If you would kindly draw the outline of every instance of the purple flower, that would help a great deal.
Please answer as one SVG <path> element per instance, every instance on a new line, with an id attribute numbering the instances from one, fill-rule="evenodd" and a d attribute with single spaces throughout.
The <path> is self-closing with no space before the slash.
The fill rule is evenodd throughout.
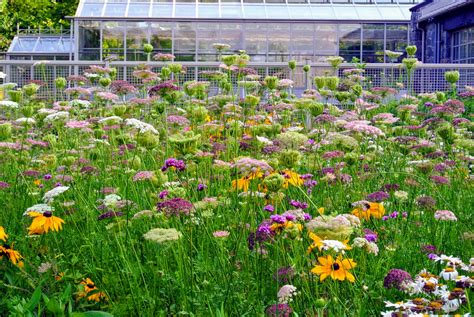
<path id="1" fill-rule="evenodd" d="M 177 169 L 179 171 L 184 171 L 186 168 L 184 161 L 175 159 L 176 158 L 171 158 L 167 159 L 161 169 L 162 171 L 166 171 L 168 168 L 173 167 Z"/>
<path id="2" fill-rule="evenodd" d="M 7 183 L 2 181 L 0 181 L 0 189 L 4 189 L 9 187 L 11 186 Z"/>
<path id="3" fill-rule="evenodd" d="M 436 204 L 436 200 L 433 198 L 429 196 L 421 196 L 416 199 L 416 203 L 421 207 L 429 209 L 434 207 Z"/>
<path id="4" fill-rule="evenodd" d="M 388 289 L 391 288 L 395 288 L 399 290 L 403 290 L 405 286 L 406 283 L 412 281 L 412 279 L 411 275 L 407 272 L 403 270 L 399 269 L 391 269 L 385 277 L 384 280 L 384 287 Z"/>
<path id="5" fill-rule="evenodd" d="M 383 184 L 381 191 L 388 192 L 395 191 L 399 189 L 401 187 L 397 184 L 385 184 L 384 186 Z"/>
<path id="6" fill-rule="evenodd" d="M 433 260 L 437 259 L 438 257 L 436 254 L 432 253 L 431 253 L 427 255 L 428 259 Z"/>
<path id="7" fill-rule="evenodd" d="M 197 189 L 198 191 L 202 191 L 207 188 L 207 186 L 201 183 L 199 185 L 198 183 Z"/>
<path id="8" fill-rule="evenodd" d="M 276 214 L 278 215 L 271 215 L 270 218 L 272 221 L 272 222 L 282 224 L 286 222 L 286 217 Z"/>
<path id="9" fill-rule="evenodd" d="M 98 220 L 108 219 L 116 217 L 122 216 L 125 214 L 122 212 L 117 212 L 109 211 L 111 212 L 106 212 L 98 216 Z"/>
<path id="10" fill-rule="evenodd" d="M 50 174 L 45 174 L 43 177 L 44 180 L 48 180 L 52 178 L 52 175 Z"/>
<path id="11" fill-rule="evenodd" d="M 399 214 L 397 211 L 395 211 L 389 215 L 391 219 L 392 218 L 397 218 Z"/>
<path id="12" fill-rule="evenodd" d="M 160 192 L 159 195 L 158 195 L 160 199 L 163 199 L 167 196 L 169 192 L 166 190 L 164 190 Z"/>
<path id="13" fill-rule="evenodd" d="M 193 208 L 194 207 L 192 203 L 184 199 L 180 198 L 174 198 L 161 202 L 157 203 L 157 209 L 158 211 L 162 211 L 167 217 L 173 216 L 188 215 L 192 212 Z"/>
<path id="14" fill-rule="evenodd" d="M 366 196 L 366 200 L 373 202 L 380 202 L 385 200 L 389 198 L 390 196 L 390 195 L 382 191 L 377 191 Z"/>
<path id="15" fill-rule="evenodd" d="M 294 207 L 299 209 L 303 209 L 303 210 L 307 208 L 308 208 L 308 204 L 304 202 L 300 202 L 295 200 L 291 200 L 290 203 L 290 205 Z"/>
<path id="16" fill-rule="evenodd" d="M 268 212 L 273 213 L 275 210 L 274 206 L 270 205 L 266 205 L 263 210 Z"/>
<path id="17" fill-rule="evenodd" d="M 280 282 L 287 283 L 294 277 L 295 273 L 294 269 L 290 266 L 286 267 L 283 267 L 278 269 L 276 273 L 273 275 L 273 279 Z"/>
<path id="18" fill-rule="evenodd" d="M 271 317 L 288 317 L 292 314 L 292 310 L 290 306 L 287 304 L 274 304 L 272 305 L 267 307 L 265 311 L 266 316 Z"/>
<path id="19" fill-rule="evenodd" d="M 313 217 L 309 214 L 307 213 L 305 213 L 304 212 L 303 217 L 305 221 L 310 221 L 312 218 Z"/>
<path id="20" fill-rule="evenodd" d="M 431 179 L 434 183 L 439 185 L 448 184 L 450 183 L 449 179 L 445 177 L 437 175 L 434 175 L 430 177 Z"/>
<path id="21" fill-rule="evenodd" d="M 376 242 L 378 238 L 378 235 L 373 231 L 369 229 L 364 229 L 364 233 L 365 233 L 364 237 L 367 241 L 372 242 Z"/>
<path id="22" fill-rule="evenodd" d="M 430 254 L 431 253 L 437 253 L 437 248 L 433 245 L 423 245 L 421 248 L 422 252 Z"/>
<path id="23" fill-rule="evenodd" d="M 386 221 L 390 218 L 387 216 L 383 216 L 382 219 L 384 221 Z"/>

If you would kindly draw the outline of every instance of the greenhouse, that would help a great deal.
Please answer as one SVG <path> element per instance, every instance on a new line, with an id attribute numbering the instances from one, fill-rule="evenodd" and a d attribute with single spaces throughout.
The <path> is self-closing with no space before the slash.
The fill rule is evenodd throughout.
<path id="1" fill-rule="evenodd" d="M 356 57 L 366 62 L 385 62 L 384 50 L 402 51 L 409 41 L 410 7 L 419 2 L 415 0 L 320 0 L 313 1 L 297 0 L 268 0 L 176 1 L 165 0 L 155 1 L 120 1 L 82 0 L 73 19 L 77 44 L 74 56 L 76 60 L 104 60 L 110 57 L 124 61 L 146 61 L 147 57 L 143 50 L 143 44 L 150 43 L 156 52 L 174 54 L 177 61 L 202 62 L 217 61 L 218 55 L 213 45 L 217 42 L 230 45 L 233 51 L 246 50 L 254 62 L 282 62 L 292 58 L 301 62 L 321 62 L 328 56 L 339 55 L 348 60 Z"/>

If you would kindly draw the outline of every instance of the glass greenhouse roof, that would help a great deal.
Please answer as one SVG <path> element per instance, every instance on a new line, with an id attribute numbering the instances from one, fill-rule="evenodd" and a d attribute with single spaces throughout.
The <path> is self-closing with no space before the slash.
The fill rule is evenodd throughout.
<path id="1" fill-rule="evenodd" d="M 422 0 L 239 0 L 173 0 L 81 0 L 76 13 L 76 18 L 148 18 L 195 19 L 246 19 L 269 20 L 323 20 L 334 21 L 341 20 L 372 21 L 409 21 L 411 14 L 409 8 Z"/>
<path id="2" fill-rule="evenodd" d="M 59 55 L 60 54 L 68 54 L 72 52 L 73 46 L 73 40 L 68 36 L 15 36 L 8 50 L 9 54 L 16 53 L 43 54 Z"/>

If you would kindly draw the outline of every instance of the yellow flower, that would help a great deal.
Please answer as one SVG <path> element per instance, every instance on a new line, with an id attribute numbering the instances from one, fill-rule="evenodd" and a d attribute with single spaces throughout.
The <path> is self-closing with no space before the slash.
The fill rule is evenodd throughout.
<path id="1" fill-rule="evenodd" d="M 35 181 L 34 179 L 34 183 L 36 186 L 40 186 L 41 184 L 41 180 L 37 179 Z"/>
<path id="2" fill-rule="evenodd" d="M 346 240 L 342 242 L 337 240 L 324 240 L 312 232 L 309 232 L 309 237 L 313 240 L 312 244 L 308 247 L 308 254 L 312 252 L 315 248 L 319 248 L 319 251 L 332 249 L 331 250 L 338 252 L 344 250 L 348 250 L 353 249 L 347 244 L 349 240 Z"/>
<path id="3" fill-rule="evenodd" d="M 62 230 L 62 225 L 64 222 L 64 220 L 58 217 L 52 215 L 52 212 L 48 211 L 43 212 L 45 213 L 31 212 L 27 215 L 34 218 L 28 230 L 30 235 L 37 234 L 41 234 L 46 233 L 51 230 L 54 231 L 58 231 Z"/>
<path id="4" fill-rule="evenodd" d="M 367 208 L 358 207 L 351 212 L 356 216 L 361 219 L 369 220 L 371 216 L 375 218 L 381 218 L 385 214 L 385 210 L 383 204 L 374 202 L 369 202 Z"/>
<path id="5" fill-rule="evenodd" d="M 300 186 L 304 184 L 304 180 L 301 178 L 299 174 L 293 171 L 289 170 L 284 170 L 283 172 L 283 176 L 285 176 L 285 182 L 283 186 L 286 190 L 290 184 L 293 186 Z"/>
<path id="6" fill-rule="evenodd" d="M 351 282 L 355 282 L 355 278 L 353 274 L 348 271 L 356 267 L 356 263 L 351 259 L 342 259 L 342 256 L 340 255 L 335 259 L 330 255 L 323 257 L 319 257 L 318 260 L 321 265 L 317 265 L 310 271 L 315 274 L 316 274 L 320 277 L 320 281 L 324 281 L 329 275 L 333 280 L 338 280 L 343 281 L 346 279 Z"/>
<path id="7" fill-rule="evenodd" d="M 6 241 L 8 237 L 8 235 L 7 235 L 3 226 L 0 226 L 0 240 L 2 240 L 6 242 Z"/>
<path id="8" fill-rule="evenodd" d="M 13 243 L 11 246 L 6 244 L 2 245 L 4 246 L 0 246 L 0 259 L 2 259 L 4 255 L 5 256 L 15 265 L 17 265 L 21 267 L 23 267 L 23 262 L 19 261 L 23 258 L 19 252 L 13 249 Z"/>
<path id="9" fill-rule="evenodd" d="M 89 278 L 86 278 L 80 282 L 81 287 L 82 285 L 82 289 L 81 291 L 77 293 L 78 298 L 82 298 L 87 297 L 87 300 L 99 302 L 102 298 L 106 300 L 106 296 L 104 292 L 99 292 L 97 287 L 96 287 L 94 282 Z M 93 293 L 94 294 L 89 295 L 92 291 Z"/>
<path id="10" fill-rule="evenodd" d="M 235 189 L 241 190 L 246 192 L 247 191 L 248 191 L 250 184 L 250 179 L 247 177 L 243 177 L 235 181 L 234 179 L 232 182 L 232 187 Z"/>

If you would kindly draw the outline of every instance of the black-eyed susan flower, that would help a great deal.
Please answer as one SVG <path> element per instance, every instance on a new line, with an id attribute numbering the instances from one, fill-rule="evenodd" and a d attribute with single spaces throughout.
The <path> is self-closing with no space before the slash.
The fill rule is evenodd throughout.
<path id="1" fill-rule="evenodd" d="M 98 302 L 102 299 L 106 299 L 106 296 L 104 292 L 100 292 L 93 281 L 89 278 L 83 279 L 80 283 L 81 290 L 77 293 L 77 297 L 80 298 L 85 298 L 89 301 L 93 301 Z"/>
<path id="2" fill-rule="evenodd" d="M 45 211 L 44 213 L 34 212 L 29 212 L 28 215 L 34 219 L 28 229 L 30 235 L 46 233 L 51 230 L 54 231 L 58 231 L 62 230 L 62 225 L 64 222 L 64 220 L 60 218 L 55 216 L 49 211 Z"/>
<path id="3" fill-rule="evenodd" d="M 3 226 L 0 226 L 0 240 L 3 240 L 5 243 L 8 237 L 8 235 L 7 235 Z"/>
<path id="4" fill-rule="evenodd" d="M 371 217 L 380 219 L 385 214 L 385 210 L 383 204 L 381 203 L 371 202 L 367 202 L 366 204 L 358 206 L 351 213 L 361 219 L 369 220 Z"/>
<path id="5" fill-rule="evenodd" d="M 15 265 L 17 265 L 21 267 L 23 266 L 23 262 L 20 260 L 23 258 L 19 252 L 13 249 L 13 243 L 11 246 L 7 244 L 2 245 L 4 246 L 0 246 L 0 259 L 3 259 L 3 256 L 5 256 Z"/>
<path id="6" fill-rule="evenodd" d="M 319 276 L 321 281 L 323 281 L 329 276 L 334 280 L 338 280 L 343 281 L 347 279 L 348 281 L 353 282 L 356 280 L 353 274 L 348 271 L 352 269 L 356 266 L 356 262 L 351 259 L 343 259 L 340 254 L 335 260 L 331 255 L 326 255 L 328 256 L 319 257 L 318 260 L 320 264 L 315 266 L 311 271 L 313 273 Z"/>

